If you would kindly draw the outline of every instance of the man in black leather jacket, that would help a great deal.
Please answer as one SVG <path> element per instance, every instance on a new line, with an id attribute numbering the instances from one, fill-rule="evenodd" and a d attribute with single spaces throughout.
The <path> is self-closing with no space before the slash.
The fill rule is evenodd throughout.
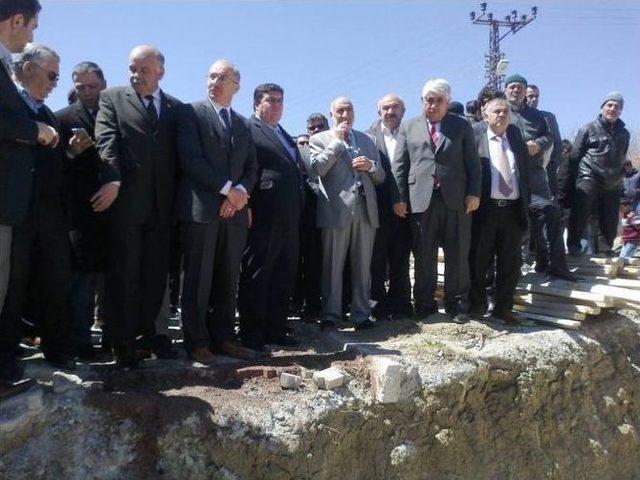
<path id="1" fill-rule="evenodd" d="M 571 157 L 571 162 L 576 171 L 575 188 L 573 204 L 579 208 L 572 208 L 569 221 L 568 247 L 572 255 L 580 255 L 580 241 L 590 212 L 596 206 L 599 216 L 600 230 L 606 244 L 607 252 L 610 252 L 617 230 L 619 201 L 621 195 L 624 172 L 623 166 L 629 145 L 630 135 L 620 118 L 625 103 L 621 93 L 613 92 L 606 96 L 601 105 L 601 111 L 597 119 L 580 128 L 575 140 Z"/>

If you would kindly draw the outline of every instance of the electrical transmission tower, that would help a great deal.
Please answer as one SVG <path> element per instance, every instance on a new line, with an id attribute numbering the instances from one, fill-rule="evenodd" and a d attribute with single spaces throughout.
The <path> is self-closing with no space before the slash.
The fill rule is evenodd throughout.
<path id="1" fill-rule="evenodd" d="M 500 50 L 500 43 L 507 35 L 516 33 L 530 23 L 536 18 L 538 9 L 535 6 L 531 8 L 531 16 L 524 14 L 518 18 L 518 12 L 514 10 L 502 20 L 494 19 L 493 13 L 486 13 L 487 2 L 480 3 L 480 16 L 474 12 L 470 12 L 470 18 L 473 24 L 478 25 L 486 25 L 490 26 L 490 32 L 489 53 L 485 54 L 485 77 L 488 79 L 487 84 L 501 90 L 504 79 L 504 73 L 508 64 Z M 499 32 L 501 28 L 508 29 L 503 33 Z"/>

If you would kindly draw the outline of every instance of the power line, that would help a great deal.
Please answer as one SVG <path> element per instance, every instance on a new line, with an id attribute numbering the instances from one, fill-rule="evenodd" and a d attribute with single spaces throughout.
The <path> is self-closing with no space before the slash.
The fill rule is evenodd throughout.
<path id="1" fill-rule="evenodd" d="M 470 12 L 470 18 L 473 24 L 478 25 L 486 25 L 490 27 L 489 53 L 485 54 L 485 76 L 488 80 L 487 84 L 497 88 L 501 88 L 504 77 L 504 68 L 506 65 L 504 55 L 500 50 L 500 43 L 504 38 L 510 34 L 514 34 L 532 22 L 536 18 L 538 9 L 535 6 L 531 8 L 531 16 L 525 14 L 518 16 L 517 10 L 513 9 L 509 15 L 505 16 L 504 20 L 499 20 L 495 19 L 493 13 L 487 11 L 487 2 L 480 3 L 480 15 L 477 15 L 475 11 Z M 501 28 L 506 30 L 501 35 Z"/>

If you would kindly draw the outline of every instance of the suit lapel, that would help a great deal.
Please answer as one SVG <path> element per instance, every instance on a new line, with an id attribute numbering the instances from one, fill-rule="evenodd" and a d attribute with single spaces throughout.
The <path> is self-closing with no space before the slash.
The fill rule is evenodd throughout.
<path id="1" fill-rule="evenodd" d="M 126 90 L 126 95 L 128 100 L 130 104 L 139 114 L 143 119 L 148 126 L 151 127 L 149 116 L 140 98 L 133 88 L 129 86 Z"/>
<path id="2" fill-rule="evenodd" d="M 431 140 L 429 132 L 429 127 L 427 119 L 424 114 L 420 116 L 419 128 L 422 132 L 419 132 L 419 138 L 424 138 L 424 144 L 425 146 L 424 151 L 430 159 L 435 159 L 435 153 L 431 145 Z"/>
<path id="3" fill-rule="evenodd" d="M 89 135 L 93 137 L 93 132 L 95 128 L 95 121 L 85 107 L 78 101 L 74 105 L 74 106 L 78 120 L 89 134 Z"/>
<path id="4" fill-rule="evenodd" d="M 223 128 L 217 113 L 214 108 L 209 99 L 205 99 L 202 104 L 203 112 L 204 117 L 209 129 L 212 134 L 215 132 L 219 140 L 223 140 L 225 136 L 224 133 Z"/>
<path id="5" fill-rule="evenodd" d="M 394 160 L 389 156 L 384 139 L 384 136 L 382 130 L 383 126 L 380 120 L 374 130 L 376 142 L 379 150 L 388 158 L 390 162 Z"/>
<path id="6" fill-rule="evenodd" d="M 272 128 L 266 124 L 256 116 L 253 116 L 252 119 L 256 125 L 264 135 L 285 158 L 292 162 L 296 160 L 290 157 L 289 153 L 284 146 Z"/>
<path id="7" fill-rule="evenodd" d="M 437 140 L 435 147 L 435 152 L 436 154 L 445 146 L 447 142 L 450 142 L 450 133 L 449 126 L 450 128 L 450 123 L 448 119 L 448 115 L 445 116 L 440 123 L 440 131 L 438 135 Z"/>

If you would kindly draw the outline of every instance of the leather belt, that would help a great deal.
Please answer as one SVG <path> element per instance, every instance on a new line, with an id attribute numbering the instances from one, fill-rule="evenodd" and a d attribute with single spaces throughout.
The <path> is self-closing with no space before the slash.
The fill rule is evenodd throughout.
<path id="1" fill-rule="evenodd" d="M 520 202 L 520 198 L 512 200 L 500 199 L 489 199 L 487 203 L 491 206 L 502 208 L 511 207 L 518 205 Z"/>

